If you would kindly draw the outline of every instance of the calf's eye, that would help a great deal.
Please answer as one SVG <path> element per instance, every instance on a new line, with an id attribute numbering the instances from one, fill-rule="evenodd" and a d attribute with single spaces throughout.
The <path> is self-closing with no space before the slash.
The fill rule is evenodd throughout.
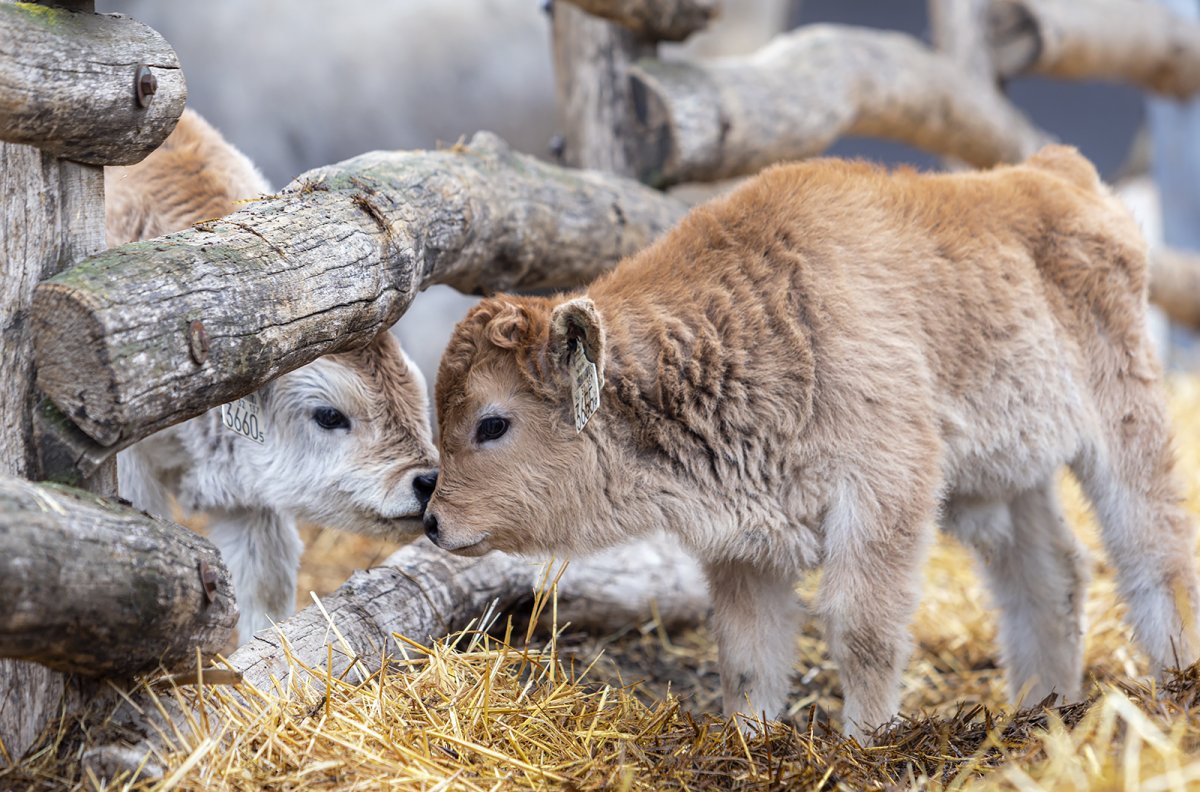
<path id="1" fill-rule="evenodd" d="M 350 419 L 337 409 L 326 406 L 315 408 L 312 414 L 313 419 L 321 428 L 326 430 L 343 429 L 351 429 Z"/>
<path id="2" fill-rule="evenodd" d="M 477 442 L 484 442 L 497 439 L 505 434 L 509 427 L 509 421 L 503 417 L 495 416 L 489 416 L 480 420 L 477 426 L 476 437 Z"/>

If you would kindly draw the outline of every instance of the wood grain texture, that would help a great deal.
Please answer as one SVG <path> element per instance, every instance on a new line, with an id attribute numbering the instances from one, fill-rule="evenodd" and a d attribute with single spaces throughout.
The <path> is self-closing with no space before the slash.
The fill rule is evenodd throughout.
<path id="1" fill-rule="evenodd" d="M 630 67 L 640 58 L 653 56 L 656 50 L 653 43 L 614 23 L 594 17 L 570 4 L 555 4 L 552 25 L 558 123 L 562 136 L 561 160 L 572 167 L 594 169 L 632 177 L 641 171 L 629 78 Z"/>
<path id="2" fill-rule="evenodd" d="M 681 42 L 691 35 L 704 29 L 718 13 L 719 3 L 715 0 L 566 0 L 588 13 L 619 24 L 644 40 Z"/>
<path id="3" fill-rule="evenodd" d="M 223 648 L 237 621 L 231 578 L 217 550 L 208 540 L 187 529 L 82 491 L 53 484 L 35 484 L 18 478 L 0 477 L 0 603 L 0 656 L 36 662 L 56 670 L 93 676 L 108 675 L 127 676 L 158 667 L 195 663 L 197 649 L 208 657 Z M 202 569 L 211 576 L 208 591 L 202 578 Z"/>
<path id="4" fill-rule="evenodd" d="M 38 385 L 71 420 L 102 445 L 123 445 L 246 393 L 325 354 L 361 346 L 397 321 L 421 287 L 442 282 L 465 292 L 563 287 L 585 284 L 621 258 L 644 247 L 684 214 L 682 203 L 629 180 L 599 173 L 564 170 L 512 152 L 498 137 L 482 132 L 465 148 L 433 152 L 371 153 L 303 175 L 281 195 L 268 197 L 225 218 L 185 232 L 109 250 L 40 285 L 33 298 Z M 189 324 L 202 322 L 210 352 L 199 364 L 189 350 Z"/>
<path id="5" fill-rule="evenodd" d="M 31 147 L 0 142 L 0 373 L 0 412 L 5 417 L 0 426 L 0 475 L 40 478 L 45 468 L 33 438 L 33 411 L 40 398 L 34 386 L 30 303 L 36 283 L 76 261 L 104 249 L 102 169 L 60 161 Z M 0 659 L 0 739 L 11 757 L 21 756 L 33 743 L 46 723 L 86 697 L 81 683 L 42 666 L 22 661 Z M 80 482 L 97 493 L 116 494 L 115 464 L 98 462 L 90 468 L 88 480 Z M 0 599 L 0 611 L 8 604 Z"/>
<path id="6" fill-rule="evenodd" d="M 141 161 L 169 135 L 183 110 L 186 99 L 186 84 L 174 51 L 161 36 L 147 26 L 126 17 L 85 13 L 39 4 L 0 2 L 0 115 L 0 140 L 33 145 L 55 156 L 95 165 L 124 165 Z M 147 64 L 157 81 L 157 90 L 147 108 L 139 106 L 134 82 L 138 64 Z"/>
<path id="7" fill-rule="evenodd" d="M 642 61 L 631 69 L 636 116 L 640 125 L 642 180 L 658 185 L 715 180 L 754 173 L 772 163 L 819 154 L 841 136 L 852 135 L 891 138 L 940 155 L 949 155 L 976 166 L 1019 161 L 1050 140 L 991 86 L 973 79 L 957 64 L 904 34 L 825 24 L 804 27 L 780 36 L 751 56 L 702 63 Z"/>
<path id="8" fill-rule="evenodd" d="M 1116 81 L 1130 83 L 1159 94 L 1183 99 L 1200 91 L 1200 24 L 1180 16 L 1159 4 L 1129 0 L 992 0 L 989 37 L 992 59 L 1001 75 L 1008 77 L 1029 73 L 1067 79 Z"/>
<path id="9" fill-rule="evenodd" d="M 0 372 L 0 414 L 5 415 L 5 429 L 0 432 L 0 472 L 34 479 L 42 477 L 35 447 L 31 442 L 34 407 L 38 399 L 33 380 L 33 332 L 29 309 L 37 283 L 62 271 L 67 265 L 104 250 L 103 176 L 100 168 L 62 162 L 29 146 L 0 143 L 0 250 L 4 269 L 0 284 Z"/>

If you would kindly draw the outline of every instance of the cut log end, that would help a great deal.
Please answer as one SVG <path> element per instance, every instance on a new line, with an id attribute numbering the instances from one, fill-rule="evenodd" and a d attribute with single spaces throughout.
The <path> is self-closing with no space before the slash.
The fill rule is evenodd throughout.
<path id="1" fill-rule="evenodd" d="M 102 445 L 111 446 L 120 441 L 121 424 L 112 417 L 119 414 L 112 389 L 106 386 L 112 366 L 104 340 L 105 332 L 89 294 L 72 288 L 65 284 L 45 283 L 35 291 L 32 306 L 35 357 L 40 361 L 37 371 L 37 387 L 45 393 L 70 394 L 70 400 L 60 399 L 60 406 L 65 403 L 71 405 L 64 416 Z"/>
<path id="2" fill-rule="evenodd" d="M 78 490 L 6 477 L 0 479 L 0 600 L 9 606 L 0 610 L 0 657 L 34 661 L 55 670 L 93 676 L 109 675 L 126 676 L 156 668 L 194 665 L 197 651 L 209 657 L 222 649 L 237 621 L 237 610 L 230 576 L 217 551 L 206 539 L 184 528 Z"/>
<path id="3" fill-rule="evenodd" d="M 0 3 L 0 27 L 5 33 L 5 47 L 0 48 L 0 140 L 31 145 L 57 157 L 94 165 L 126 165 L 136 163 L 156 149 L 175 127 L 187 100 L 186 82 L 175 53 L 159 33 L 128 17 L 77 12 L 52 6 L 21 3 Z M 26 57 L 36 51 L 38 58 Z"/>

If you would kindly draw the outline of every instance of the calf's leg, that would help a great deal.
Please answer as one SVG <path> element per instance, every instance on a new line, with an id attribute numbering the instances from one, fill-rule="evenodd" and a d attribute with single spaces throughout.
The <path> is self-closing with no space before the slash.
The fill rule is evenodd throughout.
<path id="1" fill-rule="evenodd" d="M 847 733 L 863 742 L 875 729 L 891 720 L 898 713 L 901 675 L 911 651 L 910 622 L 919 599 L 919 577 L 933 529 L 934 496 L 893 497 L 884 502 L 869 493 L 846 487 L 842 487 L 830 504 L 824 523 L 826 555 L 818 597 L 832 657 L 838 666 L 844 697 L 843 720 Z"/>
<path id="2" fill-rule="evenodd" d="M 1083 603 L 1089 573 L 1086 553 L 1071 531 L 1062 514 L 1053 478 L 1005 503 L 970 503 L 955 501 L 948 504 L 944 518 L 945 529 L 969 546 L 975 553 L 999 616 L 1000 654 L 1007 673 L 1010 699 L 1017 707 L 1036 703 L 1054 691 L 1069 701 L 1078 697 L 1081 684 L 1084 625 Z"/>
<path id="3" fill-rule="evenodd" d="M 712 628 L 717 641 L 724 710 L 727 715 L 743 713 L 755 718 L 777 718 L 785 707 L 795 655 L 795 641 L 803 609 L 794 590 L 795 579 L 792 575 L 759 568 L 743 562 L 726 561 L 707 564 L 705 568 L 713 604 Z"/>
<path id="4" fill-rule="evenodd" d="M 232 575 L 239 612 L 238 633 L 239 646 L 249 640 L 255 632 L 270 627 L 273 621 L 281 621 L 294 611 L 297 572 L 303 546 L 293 519 L 270 510 L 261 509 L 213 512 L 208 534 L 219 550 Z"/>
<path id="5" fill-rule="evenodd" d="M 1086 448 L 1072 466 L 1096 511 L 1107 553 L 1116 570 L 1119 593 L 1128 605 L 1128 618 L 1138 641 L 1151 660 L 1154 673 L 1159 674 L 1165 668 L 1192 664 L 1200 653 L 1197 617 L 1200 610 L 1195 563 L 1194 523 L 1181 504 L 1181 495 L 1172 470 L 1173 464 L 1165 406 L 1154 385 L 1129 376 L 1120 376 L 1113 379 L 1102 401 L 1103 441 Z"/>

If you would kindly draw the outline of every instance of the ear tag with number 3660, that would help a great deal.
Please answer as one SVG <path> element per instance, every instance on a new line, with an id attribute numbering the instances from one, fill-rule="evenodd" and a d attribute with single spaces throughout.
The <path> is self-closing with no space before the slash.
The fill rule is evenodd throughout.
<path id="1" fill-rule="evenodd" d="M 258 393 L 251 393 L 246 396 L 221 406 L 222 423 L 225 427 L 238 434 L 261 444 L 265 444 L 265 428 L 262 416 L 263 406 Z"/>
<path id="2" fill-rule="evenodd" d="M 600 389 L 596 365 L 588 359 L 582 344 L 577 342 L 570 353 L 571 386 L 575 426 L 578 434 L 585 427 L 591 417 L 598 409 L 600 402 Z"/>

